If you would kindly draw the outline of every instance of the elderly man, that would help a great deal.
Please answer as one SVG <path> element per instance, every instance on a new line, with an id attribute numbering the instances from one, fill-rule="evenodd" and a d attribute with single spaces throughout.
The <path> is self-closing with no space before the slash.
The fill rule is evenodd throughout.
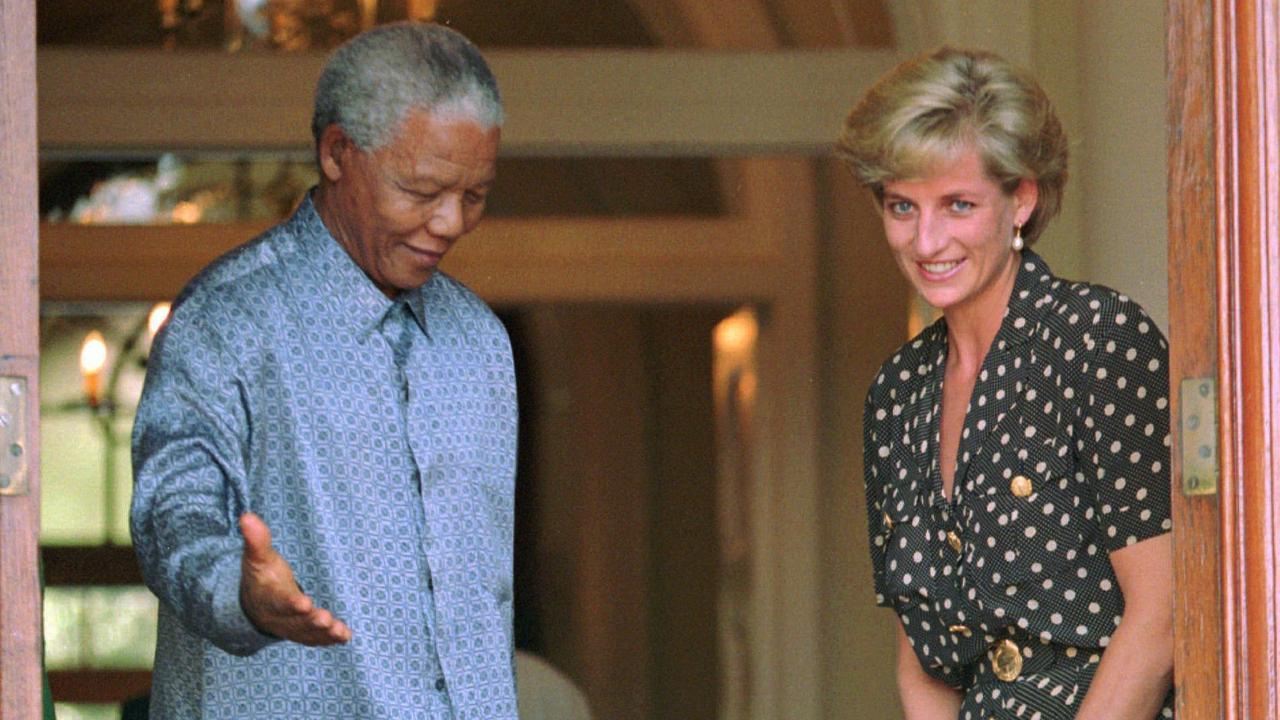
<path id="1" fill-rule="evenodd" d="M 318 82 L 313 125 L 321 181 L 287 221 L 213 263 L 182 292 L 154 349 L 133 435 L 135 482 L 131 529 L 146 582 L 161 599 L 152 718 L 516 718 L 512 637 L 512 551 L 516 408 L 510 345 L 503 327 L 481 300 L 436 268 L 451 246 L 479 222 L 494 176 L 502 112 L 495 81 L 477 49 L 458 33 L 436 25 L 405 23 L 374 28 L 336 51 Z"/>

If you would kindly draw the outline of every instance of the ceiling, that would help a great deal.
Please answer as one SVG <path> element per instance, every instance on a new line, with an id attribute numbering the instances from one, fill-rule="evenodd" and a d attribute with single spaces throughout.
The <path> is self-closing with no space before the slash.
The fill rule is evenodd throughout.
<path id="1" fill-rule="evenodd" d="M 459 29 L 483 48 L 540 48 L 659 47 L 741 49 L 844 47 L 887 47 L 893 42 L 892 24 L 885 0 L 437 0 L 375 0 L 377 22 L 406 18 L 410 6 L 434 7 L 435 20 Z M 47 45 L 216 47 L 230 43 L 242 8 L 257 8 L 321 46 L 339 41 L 361 26 L 362 0 L 113 0 L 109 3 L 78 0 L 37 0 L 38 43 Z M 169 8 L 169 26 L 166 30 L 161 7 Z M 267 36 L 259 44 L 273 44 Z"/>
<path id="2" fill-rule="evenodd" d="M 888 0 L 437 0 L 376 0 L 377 22 L 407 18 L 411 8 L 434 7 L 435 20 L 460 30 L 483 48 L 555 49 L 574 48 L 700 48 L 722 50 L 758 50 L 847 47 L 884 48 L 894 43 Z M 114 0 L 105 3 L 80 0 L 37 0 L 37 40 L 40 45 L 110 48 L 229 49 L 262 50 L 324 48 L 336 45 L 361 27 L 362 0 Z M 724 198 L 724 162 L 703 158 L 584 158 L 502 159 L 499 166 L 500 187 L 490 212 L 506 216 L 690 214 L 703 215 L 722 213 L 733 203 Z M 42 165 L 42 209 L 67 205 L 98 181 L 120 171 L 119 163 L 63 162 Z M 273 24 L 260 26 L 254 34 L 238 13 L 245 6 L 274 12 Z M 164 27 L 163 6 L 170 8 L 169 27 Z M 146 172 L 145 167 L 131 166 L 129 172 Z"/>

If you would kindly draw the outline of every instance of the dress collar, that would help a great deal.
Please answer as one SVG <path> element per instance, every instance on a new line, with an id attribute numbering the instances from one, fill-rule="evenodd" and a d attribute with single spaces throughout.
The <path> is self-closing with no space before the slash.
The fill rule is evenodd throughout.
<path id="1" fill-rule="evenodd" d="M 1015 348 L 1033 337 L 1041 315 L 1054 300 L 1051 292 L 1054 279 L 1046 262 L 1030 248 L 1022 252 L 1018 272 L 1000 329 L 993 343 L 992 349 L 1001 352 Z"/>

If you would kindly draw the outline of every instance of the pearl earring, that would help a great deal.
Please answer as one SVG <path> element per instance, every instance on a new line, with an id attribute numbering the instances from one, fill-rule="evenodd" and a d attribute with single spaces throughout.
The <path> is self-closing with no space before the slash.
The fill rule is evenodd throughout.
<path id="1" fill-rule="evenodd" d="M 1015 225 L 1015 235 L 1012 242 L 1012 248 L 1015 252 L 1020 251 L 1026 246 L 1021 234 L 1022 225 Z"/>

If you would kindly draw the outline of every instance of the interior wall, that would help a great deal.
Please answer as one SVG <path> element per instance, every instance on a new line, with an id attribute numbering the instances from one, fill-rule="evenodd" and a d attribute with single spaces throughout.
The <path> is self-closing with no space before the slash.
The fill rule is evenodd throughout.
<path id="1" fill-rule="evenodd" d="M 877 720 L 900 717 L 893 668 L 895 649 L 891 611 L 875 607 L 872 586 L 862 465 L 861 423 L 865 394 L 878 367 L 907 337 L 909 288 L 889 252 L 874 202 L 836 160 L 819 161 L 822 216 L 826 219 L 821 230 L 819 296 L 821 411 L 820 452 L 823 595 L 825 718 L 832 720 Z"/>
<path id="2" fill-rule="evenodd" d="M 543 657 L 569 675 L 585 692 L 595 717 L 625 720 L 678 717 L 693 720 L 715 720 L 720 693 L 717 636 L 718 562 L 714 431 L 711 377 L 711 332 L 725 312 L 713 307 L 656 308 L 613 304 L 527 306 L 506 312 L 520 368 L 522 414 L 521 465 L 518 472 L 516 574 L 517 645 Z"/>
<path id="3" fill-rule="evenodd" d="M 1088 0 L 1080 4 L 1080 60 L 1083 133 L 1076 168 L 1084 193 L 1084 269 L 1089 280 L 1119 289 L 1139 301 L 1166 332 L 1168 328 L 1166 154 L 1164 47 L 1164 0 Z"/>
<path id="4" fill-rule="evenodd" d="M 1060 213 L 1037 242 L 1035 249 L 1049 263 L 1052 270 L 1061 277 L 1075 279 L 1087 277 L 1085 264 L 1084 183 L 1081 178 L 1088 172 L 1082 166 L 1081 152 L 1084 129 L 1080 75 L 1080 3 L 1055 0 L 1036 0 L 1034 6 L 1031 56 L 1028 65 L 1050 99 L 1067 135 L 1069 144 L 1069 176 Z"/>

